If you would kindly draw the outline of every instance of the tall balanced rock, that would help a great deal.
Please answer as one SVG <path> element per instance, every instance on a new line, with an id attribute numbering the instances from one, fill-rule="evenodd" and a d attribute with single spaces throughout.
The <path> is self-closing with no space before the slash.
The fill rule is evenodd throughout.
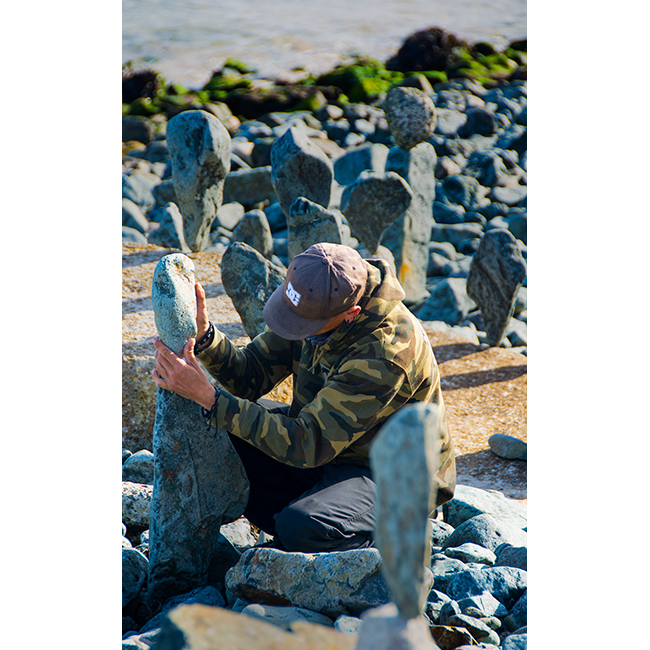
<path id="1" fill-rule="evenodd" d="M 233 242 L 224 253 L 221 263 L 221 270 L 223 287 L 241 318 L 242 324 L 248 335 L 252 339 L 263 331 L 266 325 L 263 316 L 263 308 L 271 294 L 283 283 L 286 274 L 286 270 L 275 265 L 250 246 L 242 242 Z"/>
<path id="2" fill-rule="evenodd" d="M 303 252 L 315 243 L 326 242 L 340 244 L 344 243 L 341 214 L 336 210 L 329 210 L 303 197 L 298 197 L 291 206 L 288 221 L 288 254 L 289 260 Z"/>
<path id="3" fill-rule="evenodd" d="M 341 210 L 345 215 L 353 233 L 366 247 L 371 255 L 376 253 L 385 230 L 394 222 L 404 214 L 413 199 L 413 193 L 407 182 L 395 172 L 379 173 L 364 170 L 352 184 L 345 188 L 341 198 Z"/>
<path id="4" fill-rule="evenodd" d="M 150 548 L 148 585 L 150 602 L 154 604 L 207 583 L 209 565 L 215 555 L 220 526 L 235 520 L 242 514 L 248 499 L 249 483 L 242 465 L 225 431 L 219 429 L 208 431 L 199 405 L 173 392 L 158 388 L 153 438 L 154 466 L 153 494 L 150 509 Z M 188 339 L 196 336 L 196 312 L 194 264 L 187 256 L 179 253 L 165 256 L 159 261 L 153 277 L 152 298 L 155 320 L 161 341 L 180 356 Z"/>
<path id="5" fill-rule="evenodd" d="M 429 529 L 429 516 L 436 504 L 435 475 L 438 469 L 441 435 L 440 413 L 437 404 L 419 403 L 402 409 L 386 423 L 375 439 L 370 451 L 370 461 L 376 488 L 376 508 L 375 543 L 382 557 L 382 573 L 387 580 L 393 604 L 365 614 L 356 650 L 417 650 L 427 648 L 438 648 L 429 633 L 428 626 L 421 612 L 427 595 L 425 580 L 425 565 L 429 564 L 431 552 L 431 535 Z"/>
<path id="6" fill-rule="evenodd" d="M 304 197 L 326 208 L 329 206 L 333 176 L 333 166 L 326 154 L 316 145 L 312 143 L 307 135 L 292 126 L 272 144 L 270 155 L 272 167 L 272 180 L 278 199 L 279 204 L 288 219 L 291 206 L 298 197 Z"/>
<path id="7" fill-rule="evenodd" d="M 429 296 L 426 287 L 426 274 L 429 256 L 429 243 L 434 222 L 432 208 L 435 197 L 435 170 L 437 158 L 435 150 L 429 142 L 422 142 L 407 151 L 399 147 L 394 147 L 390 149 L 386 165 L 386 172 L 395 172 L 407 182 L 413 193 L 413 198 L 405 212 L 384 233 L 381 243 L 393 253 L 398 274 L 398 278 L 406 294 L 404 301 L 407 305 L 418 303 Z"/>
<path id="8" fill-rule="evenodd" d="M 197 252 L 206 248 L 209 243 L 210 227 L 222 202 L 225 178 L 230 170 L 230 137 L 227 130 L 215 116 L 200 110 L 192 110 L 179 113 L 168 122 L 166 136 L 172 167 L 172 181 L 182 216 L 185 240 L 192 251 Z"/>
<path id="9" fill-rule="evenodd" d="M 482 314 L 488 343 L 496 347 L 502 339 L 508 327 L 514 308 L 518 291 L 527 274 L 527 266 L 515 238 L 508 230 L 496 228 L 484 234 L 472 260 L 466 286 L 467 293 L 477 304 Z"/>

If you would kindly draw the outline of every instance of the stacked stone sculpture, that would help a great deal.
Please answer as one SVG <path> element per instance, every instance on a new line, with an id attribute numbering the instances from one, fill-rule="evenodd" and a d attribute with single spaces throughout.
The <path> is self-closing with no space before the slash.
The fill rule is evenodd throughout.
<path id="1" fill-rule="evenodd" d="M 190 250 L 196 252 L 203 250 L 209 245 L 210 227 L 222 202 L 225 178 L 230 170 L 230 137 L 227 130 L 216 117 L 202 110 L 191 110 L 179 113 L 168 122 L 166 137 L 172 166 L 172 181 L 183 221 L 184 237 Z"/>
<path id="2" fill-rule="evenodd" d="M 505 334 L 514 310 L 517 294 L 527 273 L 527 266 L 515 238 L 507 229 L 495 228 L 484 235 L 472 259 L 466 286 L 468 296 L 476 302 L 483 318 L 487 341 L 492 346 L 497 346 Z"/>
<path id="3" fill-rule="evenodd" d="M 221 525 L 235 520 L 242 514 L 248 499 L 249 485 L 242 465 L 225 431 L 218 429 L 207 430 L 200 405 L 173 392 L 158 387 L 153 437 L 154 471 L 153 493 L 150 509 L 150 546 L 148 584 L 148 600 L 152 606 L 174 596 L 206 584 L 209 566 L 215 554 Z M 158 263 L 153 277 L 152 300 L 156 325 L 161 341 L 180 357 L 189 338 L 196 336 L 196 309 L 194 267 L 192 260 L 182 253 L 164 256 Z"/>
<path id="4" fill-rule="evenodd" d="M 303 252 L 315 243 L 326 242 L 340 244 L 345 243 L 344 238 L 341 215 L 338 210 L 329 210 L 303 197 L 299 197 L 291 204 L 288 220 L 288 258 L 290 259 Z"/>
<path id="5" fill-rule="evenodd" d="M 357 650 L 421 650 L 438 647 L 431 637 L 428 624 L 421 613 L 426 599 L 425 567 L 429 564 L 431 552 L 431 532 L 429 528 L 429 517 L 436 504 L 435 474 L 438 466 L 441 440 L 440 433 L 440 413 L 436 404 L 420 403 L 403 408 L 385 424 L 373 442 L 370 451 L 370 461 L 374 480 L 377 487 L 375 543 L 382 557 L 382 572 L 389 587 L 392 602 L 363 615 Z"/>

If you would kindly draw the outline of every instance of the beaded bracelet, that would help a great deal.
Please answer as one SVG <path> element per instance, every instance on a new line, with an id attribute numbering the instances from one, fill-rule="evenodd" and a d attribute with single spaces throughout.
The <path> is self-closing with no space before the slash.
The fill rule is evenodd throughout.
<path id="1" fill-rule="evenodd" d="M 214 328 L 212 322 L 209 322 L 209 327 L 206 333 L 200 340 L 195 343 L 194 349 L 194 353 L 196 354 L 202 351 L 202 348 L 207 348 L 211 344 L 214 337 Z"/>

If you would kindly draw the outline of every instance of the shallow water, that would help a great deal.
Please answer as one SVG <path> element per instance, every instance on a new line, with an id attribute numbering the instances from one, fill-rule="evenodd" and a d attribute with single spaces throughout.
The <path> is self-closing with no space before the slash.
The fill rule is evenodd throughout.
<path id="1" fill-rule="evenodd" d="M 407 36 L 417 30 L 435 26 L 444 28 L 469 41 L 486 40 L 500 47 L 512 40 L 526 37 L 526 0 L 352 0 L 168 0 L 123 0 L 123 61 L 133 61 L 140 67 L 145 65 L 161 72 L 168 81 L 175 81 L 193 87 L 201 86 L 209 79 L 211 71 L 218 68 L 228 56 L 239 59 L 256 68 L 260 76 L 275 78 L 280 75 L 292 78 L 291 68 L 300 66 L 311 72 L 323 72 L 333 68 L 342 57 L 356 52 L 384 60 L 396 51 Z"/>

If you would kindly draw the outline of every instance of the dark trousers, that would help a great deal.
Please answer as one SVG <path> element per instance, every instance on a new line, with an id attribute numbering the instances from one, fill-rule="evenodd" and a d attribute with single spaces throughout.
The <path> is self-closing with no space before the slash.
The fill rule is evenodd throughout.
<path id="1" fill-rule="evenodd" d="M 375 485 L 372 480 L 370 469 L 347 464 L 338 465 L 330 464 L 315 468 L 301 469 L 282 464 L 241 439 L 231 435 L 231 440 L 241 459 L 250 482 L 250 496 L 244 515 L 253 524 L 279 541 L 282 548 L 288 551 L 311 552 L 341 551 L 371 546 L 374 518 Z"/>

